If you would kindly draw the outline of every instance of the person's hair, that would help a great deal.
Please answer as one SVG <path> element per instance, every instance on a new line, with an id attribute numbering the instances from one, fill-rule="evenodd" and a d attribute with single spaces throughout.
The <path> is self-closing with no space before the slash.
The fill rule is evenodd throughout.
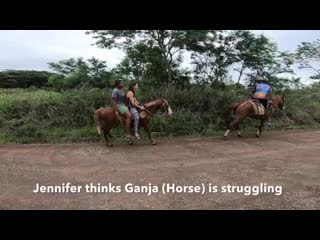
<path id="1" fill-rule="evenodd" d="M 132 91 L 133 93 L 133 88 L 135 87 L 137 83 L 136 82 L 132 82 L 134 83 L 131 83 L 129 87 L 129 91 Z"/>
<path id="2" fill-rule="evenodd" d="M 115 81 L 115 87 L 118 87 L 120 83 L 120 82 L 124 81 L 121 79 L 119 79 Z"/>

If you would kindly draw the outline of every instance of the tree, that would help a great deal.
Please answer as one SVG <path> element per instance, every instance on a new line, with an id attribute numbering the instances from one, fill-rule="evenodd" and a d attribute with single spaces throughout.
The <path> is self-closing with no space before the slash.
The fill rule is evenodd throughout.
<path id="1" fill-rule="evenodd" d="M 68 75 L 72 74 L 77 71 L 81 71 L 87 73 L 88 73 L 89 69 L 89 68 L 88 64 L 84 61 L 82 57 L 76 59 L 75 58 L 65 59 L 67 60 L 62 60 L 56 63 L 52 62 L 48 63 L 50 69 L 51 69 L 55 72 L 64 76 L 68 76 Z"/>
<path id="2" fill-rule="evenodd" d="M 49 67 L 58 74 L 53 76 L 49 81 L 50 85 L 54 87 L 59 89 L 64 88 L 71 88 L 83 86 L 90 86 L 102 88 L 109 84 L 109 81 L 113 73 L 107 70 L 107 66 L 105 61 L 101 61 L 93 57 L 86 61 L 81 58 L 71 58 L 66 60 L 62 60 L 56 63 L 49 63 Z"/>
<path id="3" fill-rule="evenodd" d="M 282 73 L 291 73 L 293 72 L 292 68 L 291 68 L 294 62 L 293 60 L 293 56 L 287 52 L 282 52 L 278 51 L 276 44 L 272 42 L 266 37 L 262 35 L 257 36 L 252 33 L 253 32 L 240 30 L 232 32 L 236 37 L 236 42 L 235 46 L 237 62 L 240 67 L 234 70 L 239 71 L 238 84 L 240 81 L 242 76 L 245 72 L 245 70 L 249 70 L 249 74 L 273 76 Z"/>
<path id="4" fill-rule="evenodd" d="M 54 88 L 55 89 L 59 90 L 59 91 L 65 88 L 65 77 L 63 75 L 59 74 L 53 74 L 49 77 L 48 81 L 48 85 Z"/>
<path id="5" fill-rule="evenodd" d="M 206 40 L 203 45 L 191 54 L 192 63 L 195 67 L 194 71 L 195 75 L 194 77 L 197 82 L 200 82 L 205 84 L 210 83 L 211 85 L 217 83 L 222 84 L 228 73 L 228 68 L 237 60 L 236 58 L 234 45 L 235 37 L 225 32 L 220 31 L 210 35 Z"/>
<path id="6" fill-rule="evenodd" d="M 253 71 L 262 71 L 263 66 L 270 64 L 273 60 L 276 46 L 269 41 L 269 39 L 262 35 L 257 36 L 250 31 L 244 30 L 238 30 L 231 33 L 234 38 L 235 44 L 234 44 L 236 59 L 236 61 L 240 68 L 233 69 L 239 72 L 239 76 L 237 82 L 239 83 L 246 69 Z"/>
<path id="7" fill-rule="evenodd" d="M 320 65 L 319 67 L 320 59 L 320 39 L 317 40 L 313 42 L 302 42 L 301 45 L 298 45 L 298 49 L 296 50 L 295 57 L 299 65 L 299 69 L 310 69 L 313 74 L 309 77 L 312 79 L 320 79 Z"/>
<path id="8" fill-rule="evenodd" d="M 148 81 L 157 84 L 164 82 L 167 75 L 166 70 L 166 63 L 161 53 L 161 50 L 157 47 L 150 47 L 143 43 L 139 43 L 131 47 L 127 48 L 126 52 L 126 56 L 124 60 L 120 64 L 117 68 L 117 70 L 125 75 L 130 79 L 134 79 L 137 81 Z"/>
<path id="9" fill-rule="evenodd" d="M 4 71 L 0 72 L 0 87 L 3 88 L 27 88 L 32 86 L 39 87 L 46 86 L 48 82 L 48 80 L 52 74 L 52 73 L 44 71 L 35 71 L 15 70 L 7 70 L 9 71 Z"/>
<path id="10" fill-rule="evenodd" d="M 93 57 L 89 59 L 88 60 L 89 64 L 88 68 L 89 72 L 89 76 L 93 78 L 96 82 L 97 81 L 101 80 L 107 72 L 107 68 L 106 61 L 101 61 Z"/>
<path id="11" fill-rule="evenodd" d="M 94 39 L 96 39 L 96 46 L 103 48 L 112 48 L 114 47 L 126 50 L 138 43 L 142 43 L 151 48 L 157 47 L 159 49 L 165 64 L 167 75 L 167 79 L 166 83 L 172 82 L 173 73 L 172 72 L 174 64 L 178 64 L 183 50 L 194 50 L 201 49 L 201 44 L 207 39 L 209 31 L 203 30 L 129 30 L 96 30 L 87 32 L 87 34 L 92 34 Z"/>

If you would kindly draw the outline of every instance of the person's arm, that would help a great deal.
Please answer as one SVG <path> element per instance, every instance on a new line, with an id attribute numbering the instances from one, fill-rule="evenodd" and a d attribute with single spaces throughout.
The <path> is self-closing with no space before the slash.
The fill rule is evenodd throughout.
<path id="1" fill-rule="evenodd" d="M 140 106 L 140 103 L 135 99 L 134 98 L 135 103 L 139 105 L 141 110 L 143 111 L 145 109 L 144 106 Z"/>
<path id="2" fill-rule="evenodd" d="M 117 92 L 115 91 L 113 91 L 112 96 L 112 103 L 115 110 L 116 114 L 118 113 L 117 104 Z"/>
<path id="3" fill-rule="evenodd" d="M 131 91 L 127 93 L 127 97 L 131 103 L 132 106 L 136 108 L 141 108 L 134 100 L 133 94 Z"/>
<path id="4" fill-rule="evenodd" d="M 144 107 L 139 105 L 137 101 L 137 100 L 134 99 L 133 94 L 131 91 L 127 93 L 127 98 L 129 98 L 130 103 L 131 101 L 132 106 L 136 107 L 137 108 L 141 108 L 139 109 L 144 110 Z"/>

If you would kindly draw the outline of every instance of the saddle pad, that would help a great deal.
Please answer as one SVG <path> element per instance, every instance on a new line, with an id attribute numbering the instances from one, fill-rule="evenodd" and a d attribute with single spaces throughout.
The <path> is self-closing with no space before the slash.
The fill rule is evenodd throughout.
<path id="1" fill-rule="evenodd" d="M 252 104 L 255 112 L 255 115 L 261 116 L 259 115 L 265 115 L 265 109 L 263 105 L 261 103 L 257 104 L 256 103 L 252 101 L 247 101 L 250 102 Z"/>
<path id="2" fill-rule="evenodd" d="M 247 103 L 253 104 L 252 105 L 254 109 L 255 113 L 255 115 L 261 116 L 259 115 L 265 115 L 265 109 L 263 105 L 261 103 L 257 104 L 255 104 L 257 103 L 251 100 L 249 100 L 243 103 L 238 106 L 239 107 Z"/>

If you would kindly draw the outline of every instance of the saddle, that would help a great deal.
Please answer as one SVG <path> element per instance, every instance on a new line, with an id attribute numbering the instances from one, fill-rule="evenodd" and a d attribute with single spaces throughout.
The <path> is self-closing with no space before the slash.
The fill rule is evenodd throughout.
<path id="1" fill-rule="evenodd" d="M 143 111 L 139 112 L 139 115 L 141 119 L 147 118 L 150 119 L 151 118 L 153 114 L 151 115 L 150 116 L 151 113 L 146 111 Z"/>
<path id="2" fill-rule="evenodd" d="M 141 117 L 142 119 L 147 117 L 149 116 L 149 118 L 151 113 L 149 111 L 149 115 L 145 110 L 143 111 L 138 110 L 139 112 L 140 119 Z M 147 108 L 155 104 L 155 102 L 152 102 L 144 104 L 144 107 Z"/>
<path id="3" fill-rule="evenodd" d="M 240 105 L 240 106 L 245 104 L 248 103 L 252 104 L 253 107 L 255 112 L 255 115 L 260 116 L 264 115 L 266 114 L 266 110 L 264 106 L 258 101 L 260 100 L 250 99 L 248 100 Z"/>
<path id="4" fill-rule="evenodd" d="M 265 107 L 258 101 L 260 100 L 256 100 L 250 99 L 252 100 L 249 100 L 252 105 L 253 105 L 255 113 L 255 115 L 262 116 L 260 115 L 265 115 L 266 111 Z"/>
<path id="5" fill-rule="evenodd" d="M 146 117 L 147 115 L 145 111 L 141 111 L 139 114 L 140 118 L 142 118 L 142 119 Z"/>

